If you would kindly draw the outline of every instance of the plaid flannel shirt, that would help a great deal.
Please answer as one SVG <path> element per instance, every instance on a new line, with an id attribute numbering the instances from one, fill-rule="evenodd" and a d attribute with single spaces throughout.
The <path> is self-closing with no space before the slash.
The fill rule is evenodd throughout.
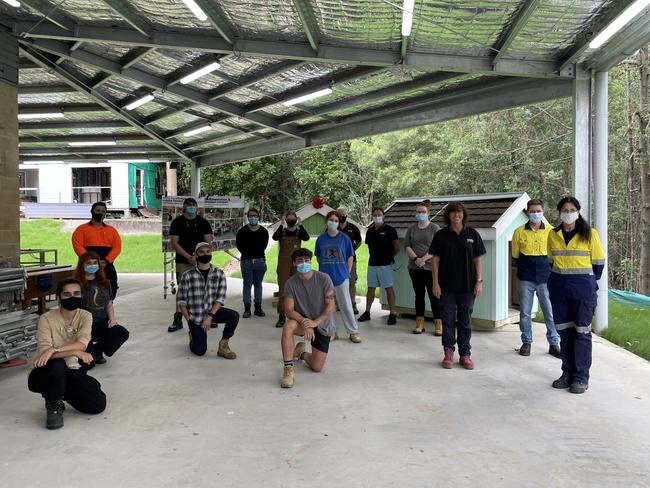
<path id="1" fill-rule="evenodd" d="M 185 272 L 182 276 L 178 291 L 177 300 L 177 306 L 187 306 L 191 321 L 199 325 L 212 307 L 215 302 L 221 303 L 222 307 L 225 303 L 227 283 L 224 272 L 220 269 L 211 266 L 205 282 L 202 275 L 198 268 L 193 268 Z"/>

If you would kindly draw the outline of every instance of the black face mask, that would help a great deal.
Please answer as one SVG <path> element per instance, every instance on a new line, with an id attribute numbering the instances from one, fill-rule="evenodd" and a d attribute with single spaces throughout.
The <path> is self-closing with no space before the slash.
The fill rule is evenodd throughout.
<path id="1" fill-rule="evenodd" d="M 211 254 L 207 254 L 205 255 L 197 256 L 196 260 L 200 263 L 206 264 L 211 262 L 212 256 Z"/>
<path id="2" fill-rule="evenodd" d="M 339 222 L 341 223 L 345 223 L 347 219 L 347 216 L 339 216 Z"/>
<path id="3" fill-rule="evenodd" d="M 296 225 L 297 221 L 295 220 L 287 220 L 286 223 L 288 227 L 294 227 Z"/>
<path id="4" fill-rule="evenodd" d="M 68 297 L 70 298 L 61 299 L 60 302 L 61 306 L 65 309 L 71 311 L 73 311 L 81 307 L 82 303 L 82 298 L 80 297 Z"/>
<path id="5" fill-rule="evenodd" d="M 97 222 L 102 222 L 103 218 L 104 218 L 104 214 L 100 213 L 93 212 L 92 215 L 92 219 Z"/>

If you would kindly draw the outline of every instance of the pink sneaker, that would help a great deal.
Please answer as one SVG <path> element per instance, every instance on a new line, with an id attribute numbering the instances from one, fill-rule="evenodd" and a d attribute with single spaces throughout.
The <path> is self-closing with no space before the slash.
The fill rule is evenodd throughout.
<path id="1" fill-rule="evenodd" d="M 470 370 L 474 369 L 474 364 L 470 356 L 460 356 L 459 363 L 463 368 Z"/>
<path id="2" fill-rule="evenodd" d="M 442 361 L 442 367 L 446 369 L 451 369 L 453 366 L 453 362 L 454 350 L 450 348 L 444 348 L 444 357 Z"/>

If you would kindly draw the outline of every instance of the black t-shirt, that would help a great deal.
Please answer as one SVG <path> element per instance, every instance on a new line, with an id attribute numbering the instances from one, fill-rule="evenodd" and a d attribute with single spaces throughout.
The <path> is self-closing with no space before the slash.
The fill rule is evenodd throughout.
<path id="1" fill-rule="evenodd" d="M 342 232 L 348 236 L 352 242 L 354 250 L 359 245 L 362 241 L 362 240 L 359 228 L 353 224 L 348 221 L 344 229 L 339 224 L 338 231 Z M 353 260 L 356 261 L 356 252 Z"/>
<path id="2" fill-rule="evenodd" d="M 438 275 L 438 280 L 443 292 L 458 293 L 473 292 L 477 279 L 474 259 L 479 257 L 486 253 L 482 239 L 477 231 L 470 227 L 464 227 L 459 235 L 446 226 L 435 234 L 428 253 L 440 257 Z"/>
<path id="3" fill-rule="evenodd" d="M 180 215 L 173 220 L 170 227 L 170 236 L 178 236 L 178 241 L 181 247 L 189 254 L 194 254 L 196 244 L 205 240 L 205 234 L 212 235 L 212 229 L 208 221 L 204 218 L 198 215 L 193 219 L 187 219 L 184 215 Z M 176 253 L 175 263 L 180 263 L 189 264 L 186 258 Z"/>
<path id="4" fill-rule="evenodd" d="M 278 241 L 284 236 L 290 237 L 294 237 L 298 236 L 302 241 L 307 241 L 311 238 L 302 225 L 292 231 L 280 225 L 277 229 L 272 236 L 272 240 Z"/>
<path id="5" fill-rule="evenodd" d="M 203 278 L 204 282 L 207 282 L 207 278 L 210 270 L 210 268 L 205 269 L 201 269 L 197 267 L 198 270 L 201 274 Z"/>
<path id="6" fill-rule="evenodd" d="M 571 240 L 578 232 L 578 231 L 577 227 L 574 227 L 574 229 L 570 231 L 563 230 L 565 229 L 561 225 L 563 237 L 565 242 L 565 245 L 568 245 Z"/>
<path id="7" fill-rule="evenodd" d="M 265 258 L 265 250 L 268 244 L 269 236 L 267 229 L 260 226 L 256 231 L 252 231 L 248 225 L 245 225 L 237 232 L 236 239 L 237 248 L 241 254 L 241 259 L 244 260 L 258 259 Z"/>
<path id="8" fill-rule="evenodd" d="M 390 225 L 384 224 L 376 230 L 374 225 L 367 229 L 365 241 L 369 249 L 369 266 L 386 266 L 394 263 L 393 242 L 399 239 L 396 230 Z"/>

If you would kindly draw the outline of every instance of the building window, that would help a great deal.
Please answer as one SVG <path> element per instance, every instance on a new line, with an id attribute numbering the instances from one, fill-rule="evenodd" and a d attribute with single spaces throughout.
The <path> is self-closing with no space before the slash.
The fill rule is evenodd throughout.
<path id="1" fill-rule="evenodd" d="M 72 168 L 72 177 L 73 199 L 75 203 L 93 203 L 97 201 L 103 201 L 111 204 L 111 167 L 95 167 L 93 168 Z"/>
<path id="2" fill-rule="evenodd" d="M 32 169 L 19 170 L 19 197 L 22 202 L 38 202 L 38 185 L 39 175 L 37 167 Z"/>

